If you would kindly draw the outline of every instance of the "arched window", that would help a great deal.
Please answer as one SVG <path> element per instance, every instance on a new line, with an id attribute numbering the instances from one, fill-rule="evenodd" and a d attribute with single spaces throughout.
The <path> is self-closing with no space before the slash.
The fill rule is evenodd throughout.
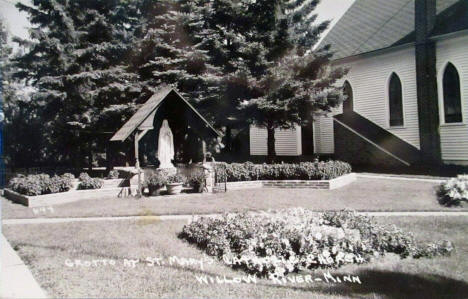
<path id="1" fill-rule="evenodd" d="M 459 75 L 454 65 L 450 63 L 448 63 L 444 71 L 443 78 L 443 97 L 444 119 L 445 123 L 453 123 L 462 122 L 461 96 L 460 91 L 460 80 Z"/>
<path id="2" fill-rule="evenodd" d="M 389 83 L 389 122 L 390 126 L 403 126 L 404 122 L 403 119 L 403 106 L 402 87 L 400 79 L 397 74 L 393 73 L 391 76 Z"/>
<path id="3" fill-rule="evenodd" d="M 343 87 L 343 93 L 346 98 L 344 102 L 343 103 L 343 113 L 349 112 L 353 111 L 353 91 L 351 86 L 349 82 L 347 81 L 345 81 Z"/>

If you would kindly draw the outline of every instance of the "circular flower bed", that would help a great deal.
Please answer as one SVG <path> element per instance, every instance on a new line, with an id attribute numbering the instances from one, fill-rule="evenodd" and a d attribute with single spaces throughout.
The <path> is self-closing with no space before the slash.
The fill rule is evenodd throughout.
<path id="1" fill-rule="evenodd" d="M 271 277 L 271 275 L 280 277 L 289 273 L 307 269 L 337 267 L 347 264 L 361 264 L 369 261 L 372 257 L 382 255 L 386 253 L 394 253 L 403 258 L 410 257 L 416 258 L 450 254 L 453 249 L 452 244 L 447 241 L 425 244 L 416 241 L 412 235 L 392 226 L 381 226 L 374 224 L 371 218 L 359 215 L 352 211 L 316 213 L 303 209 L 291 209 L 270 213 L 256 213 L 226 214 L 219 218 L 201 218 L 185 226 L 179 236 L 196 245 L 210 255 L 217 257 L 230 266 L 243 269 L 248 272 L 261 276 Z"/>

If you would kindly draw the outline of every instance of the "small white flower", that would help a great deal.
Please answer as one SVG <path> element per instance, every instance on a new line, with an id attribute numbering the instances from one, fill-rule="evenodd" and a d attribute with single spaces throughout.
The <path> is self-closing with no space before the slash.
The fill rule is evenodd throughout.
<path id="1" fill-rule="evenodd" d="M 338 250 L 336 246 L 333 246 L 331 252 L 332 250 L 332 254 L 336 254 Z"/>
<path id="2" fill-rule="evenodd" d="M 350 262 L 349 263 L 353 262 L 354 256 L 352 253 L 347 253 L 344 258 L 346 262 Z"/>

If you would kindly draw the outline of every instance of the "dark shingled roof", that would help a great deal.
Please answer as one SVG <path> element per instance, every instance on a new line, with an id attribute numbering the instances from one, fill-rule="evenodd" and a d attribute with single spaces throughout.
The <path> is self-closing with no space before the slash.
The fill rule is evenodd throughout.
<path id="1" fill-rule="evenodd" d="M 162 88 L 152 95 L 137 111 L 113 136 L 109 141 L 123 141 L 142 124 L 147 117 L 157 108 L 164 98 L 168 95 L 172 88 L 166 87 Z"/>
<path id="2" fill-rule="evenodd" d="M 182 100 L 188 107 L 201 121 L 205 123 L 206 127 L 212 131 L 214 135 L 222 136 L 217 130 L 213 128 L 209 122 L 184 98 L 174 89 L 171 87 L 162 87 L 150 97 L 124 125 L 114 134 L 110 141 L 123 141 L 129 137 L 131 133 L 138 129 L 139 126 L 148 119 L 151 115 L 163 102 L 168 96 L 172 91 L 176 94 L 178 98 Z"/>
<path id="3" fill-rule="evenodd" d="M 344 58 L 414 41 L 414 9 L 415 5 L 414 0 L 356 0 L 353 4 L 321 42 L 319 47 L 330 44 L 334 53 L 334 59 Z M 436 35 L 468 29 L 468 19 L 467 0 L 437 0 L 437 15 L 436 26 L 432 35 Z"/>
<path id="4" fill-rule="evenodd" d="M 461 0 L 438 14 L 436 20 L 435 26 L 431 36 L 435 36 L 455 32 L 462 30 L 468 29 L 468 0 Z M 415 41 L 415 34 L 414 29 L 412 32 L 394 44 L 399 45 Z"/>

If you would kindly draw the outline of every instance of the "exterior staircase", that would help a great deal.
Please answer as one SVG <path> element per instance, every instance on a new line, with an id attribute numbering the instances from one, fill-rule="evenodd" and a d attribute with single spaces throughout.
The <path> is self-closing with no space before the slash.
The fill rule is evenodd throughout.
<path id="1" fill-rule="evenodd" d="M 341 126 L 345 130 L 349 131 L 348 133 L 358 136 L 366 142 L 374 147 L 375 149 L 384 153 L 403 164 L 407 166 L 416 164 L 420 159 L 420 151 L 415 147 L 364 117 L 353 111 L 348 111 L 342 114 L 334 116 L 335 125 Z"/>

